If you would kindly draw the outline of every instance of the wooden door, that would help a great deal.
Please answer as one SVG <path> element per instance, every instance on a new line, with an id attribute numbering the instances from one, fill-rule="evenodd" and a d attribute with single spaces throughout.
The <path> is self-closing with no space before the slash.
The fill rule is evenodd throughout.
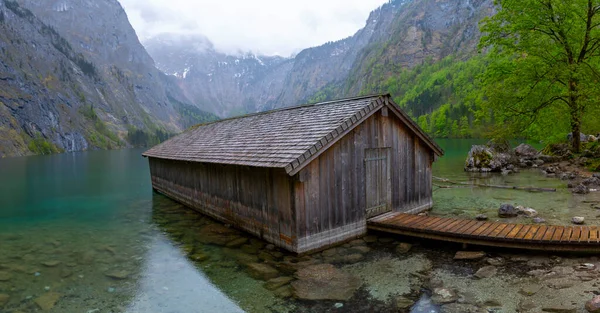
<path id="1" fill-rule="evenodd" d="M 377 148 L 375 149 L 365 149 L 365 157 L 364 161 L 365 167 L 365 181 L 366 217 L 367 219 L 390 211 L 392 210 L 391 201 L 391 187 L 390 148 Z"/>

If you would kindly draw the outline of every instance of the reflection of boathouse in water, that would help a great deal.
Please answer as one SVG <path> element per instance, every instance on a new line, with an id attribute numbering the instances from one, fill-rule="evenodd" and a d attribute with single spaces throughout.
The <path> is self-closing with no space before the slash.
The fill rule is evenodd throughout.
<path id="1" fill-rule="evenodd" d="M 444 152 L 394 103 L 389 95 L 361 97 L 283 109 L 223 120 L 198 126 L 143 153 L 149 159 L 153 189 L 212 217 L 258 236 L 269 242 L 294 252 L 302 253 L 326 247 L 365 234 L 367 230 L 367 219 L 390 211 L 415 212 L 430 208 L 432 204 L 432 162 Z"/>

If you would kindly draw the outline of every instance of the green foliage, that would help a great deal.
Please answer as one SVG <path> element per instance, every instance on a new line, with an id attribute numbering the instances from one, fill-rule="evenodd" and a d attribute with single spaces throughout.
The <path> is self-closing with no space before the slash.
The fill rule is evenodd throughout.
<path id="1" fill-rule="evenodd" d="M 152 132 L 138 129 L 133 126 L 128 126 L 128 133 L 127 137 L 130 144 L 137 147 L 146 147 L 153 146 L 162 142 L 168 139 L 174 135 L 162 129 L 157 129 Z"/>
<path id="2" fill-rule="evenodd" d="M 97 115 L 92 105 L 88 106 L 82 106 L 79 110 L 80 114 L 90 123 L 92 127 L 88 128 L 87 138 L 93 146 L 104 149 L 111 149 L 119 147 L 123 145 L 121 139 L 114 133 L 109 129 L 105 122 L 102 121 Z"/>
<path id="3" fill-rule="evenodd" d="M 179 101 L 168 94 L 167 93 L 167 97 L 172 104 L 176 109 L 180 115 L 183 120 L 183 124 L 185 128 L 191 127 L 191 126 L 216 120 L 219 118 L 217 116 L 211 113 L 205 112 L 196 107 Z"/>
<path id="4" fill-rule="evenodd" d="M 477 119 L 477 113 L 481 109 L 482 96 L 480 75 L 490 61 L 484 56 L 479 56 L 463 61 L 454 56 L 449 56 L 437 62 L 430 58 L 411 69 L 397 68 L 389 78 L 373 76 L 370 83 L 362 90 L 361 94 L 378 93 L 389 93 L 394 97 L 394 101 L 416 120 L 420 127 L 434 137 L 443 138 L 465 138 L 480 137 L 485 134 L 485 127 L 490 121 Z"/>
<path id="5" fill-rule="evenodd" d="M 30 140 L 28 144 L 28 148 L 32 153 L 37 154 L 44 154 L 42 155 L 58 153 L 63 152 L 58 147 L 45 139 L 39 134 Z"/>
<path id="6" fill-rule="evenodd" d="M 309 100 L 306 102 L 311 104 L 323 102 L 333 99 L 335 97 L 338 90 L 338 86 L 330 84 L 321 89 L 311 97 L 310 96 Z"/>
<path id="7" fill-rule="evenodd" d="M 589 110 L 597 111 L 600 98 L 598 83 L 600 76 L 600 0 L 574 0 L 570 1 L 554 0 L 503 0 L 497 2 L 500 6 L 497 15 L 482 21 L 482 32 L 486 35 L 481 38 L 480 47 L 491 47 L 490 55 L 492 60 L 485 76 L 485 108 L 494 112 L 497 125 L 503 125 L 497 128 L 496 136 L 513 137 L 518 134 L 525 134 L 531 137 L 542 137 L 546 134 L 565 133 L 570 130 L 575 133 L 574 147 L 577 152 L 579 147 L 578 133 L 599 126 L 587 124 L 592 121 L 588 117 Z"/>

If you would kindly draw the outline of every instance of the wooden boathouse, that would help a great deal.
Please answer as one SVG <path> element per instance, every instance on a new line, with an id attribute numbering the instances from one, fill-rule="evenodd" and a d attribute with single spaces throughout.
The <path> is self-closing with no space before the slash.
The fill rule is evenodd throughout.
<path id="1" fill-rule="evenodd" d="M 367 219 L 390 211 L 412 213 L 429 209 L 432 204 L 432 162 L 444 152 L 394 103 L 388 94 L 353 98 L 289 108 L 232 118 L 197 126 L 147 151 L 143 155 L 149 158 L 153 189 L 202 213 L 251 233 L 282 248 L 299 253 L 314 251 L 363 235 L 367 232 Z"/>

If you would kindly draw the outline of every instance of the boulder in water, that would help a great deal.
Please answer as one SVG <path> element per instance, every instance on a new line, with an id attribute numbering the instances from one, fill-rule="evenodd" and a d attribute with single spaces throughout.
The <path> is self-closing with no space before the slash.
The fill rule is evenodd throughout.
<path id="1" fill-rule="evenodd" d="M 476 216 L 475 219 L 479 221 L 484 221 L 488 220 L 488 216 L 484 214 L 480 214 Z"/>
<path id="2" fill-rule="evenodd" d="M 518 210 L 513 206 L 509 204 L 502 204 L 498 210 L 498 216 L 502 218 L 513 217 L 519 216 L 518 215 Z"/>
<path id="3" fill-rule="evenodd" d="M 588 187 L 582 184 L 578 184 L 573 190 L 573 193 L 578 194 L 585 194 L 589 193 L 589 191 Z"/>
<path id="4" fill-rule="evenodd" d="M 519 215 L 523 215 L 527 217 L 531 217 L 532 218 L 538 216 L 538 212 L 535 210 L 531 208 L 526 208 L 521 206 L 517 206 L 516 208 Z"/>
<path id="5" fill-rule="evenodd" d="M 499 152 L 493 148 L 481 145 L 474 145 L 469 152 L 465 164 L 464 170 L 472 172 L 500 172 L 508 166 L 514 163 L 515 157 L 509 152 Z"/>

